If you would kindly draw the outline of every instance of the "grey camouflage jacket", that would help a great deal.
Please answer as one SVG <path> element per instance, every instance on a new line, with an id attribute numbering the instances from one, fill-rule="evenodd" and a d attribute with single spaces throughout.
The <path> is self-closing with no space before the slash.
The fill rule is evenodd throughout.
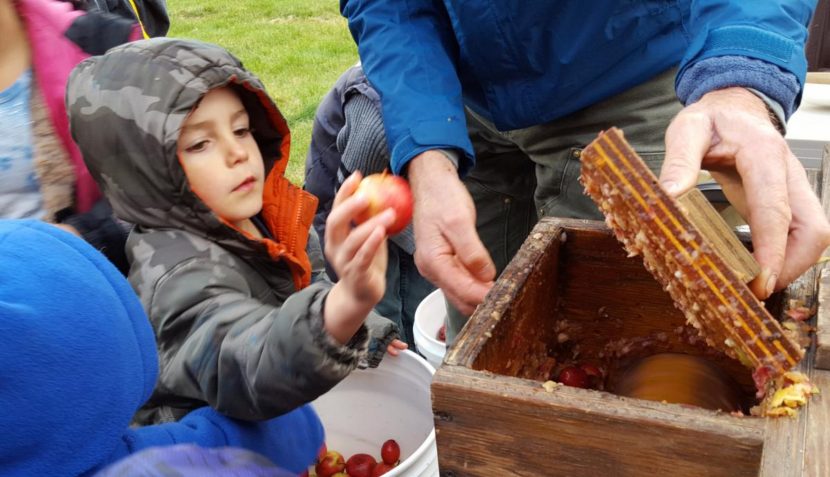
<path id="1" fill-rule="evenodd" d="M 306 194 L 281 178 L 288 160 L 289 133 L 284 119 L 258 79 L 244 69 L 238 60 L 221 48 L 198 42 L 159 38 L 125 45 L 83 62 L 73 72 L 67 88 L 67 105 L 73 137 L 81 148 L 88 167 L 110 202 L 117 216 L 136 225 L 126 245 L 131 265 L 129 277 L 155 328 L 160 360 L 160 376 L 153 396 L 135 418 L 141 424 L 173 420 L 206 403 L 226 415 L 251 421 L 278 416 L 310 401 L 334 386 L 362 361 L 377 365 L 387 343 L 398 334 L 391 322 L 376 315 L 369 318 L 374 354 L 367 356 L 370 331 L 365 326 L 343 347 L 323 329 L 322 310 L 331 284 L 319 281 L 298 291 L 287 260 L 273 260 L 263 242 L 251 240 L 221 222 L 191 190 L 176 155 L 176 143 L 183 120 L 208 90 L 233 83 L 246 108 L 269 175 L 276 174 L 293 195 Z M 323 260 L 315 234 L 308 235 L 310 214 L 296 254 L 308 253 L 313 275 L 323 271 Z"/>

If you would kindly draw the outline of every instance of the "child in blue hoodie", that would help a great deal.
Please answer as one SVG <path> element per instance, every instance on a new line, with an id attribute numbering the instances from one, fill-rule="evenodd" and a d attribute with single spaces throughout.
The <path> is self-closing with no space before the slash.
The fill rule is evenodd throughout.
<path id="1" fill-rule="evenodd" d="M 157 378 L 158 362 L 152 329 L 142 307 L 127 281 L 103 256 L 79 238 L 39 221 L 0 220 L 0 382 L 5 383 L 0 389 L 0 429 L 5 430 L 0 441 L 0 459 L 3 476 L 87 476 L 124 457 L 150 447 L 189 444 L 210 448 L 233 446 L 256 452 L 283 468 L 298 474 L 312 463 L 323 441 L 323 429 L 314 411 L 307 405 L 274 419 L 253 423 L 227 418 L 206 407 L 192 411 L 178 422 L 132 429 L 128 427 L 133 414 L 149 398 Z"/>

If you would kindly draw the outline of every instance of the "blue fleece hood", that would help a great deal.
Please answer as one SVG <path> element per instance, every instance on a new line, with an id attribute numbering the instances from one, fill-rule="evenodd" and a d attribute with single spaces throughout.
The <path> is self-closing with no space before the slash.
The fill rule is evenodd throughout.
<path id="1" fill-rule="evenodd" d="M 312 463 L 323 442 L 323 426 L 309 404 L 277 418 L 261 422 L 244 422 L 224 417 L 207 407 L 194 410 L 179 422 L 129 429 L 130 418 L 150 396 L 158 374 L 157 353 L 152 329 L 140 303 L 126 279 L 102 255 L 80 239 L 53 226 L 35 221 L 0 220 L 0 431 L 0 472 L 4 476 L 78 476 L 91 474 L 120 459 L 147 448 L 192 443 L 204 448 L 238 447 L 257 452 L 284 469 L 298 474 Z"/>
<path id="2" fill-rule="evenodd" d="M 0 221 L 0 393 L 0 429 L 4 430 L 0 443 L 0 460 L 4 475 L 58 475 L 79 475 L 96 467 L 114 452 L 134 413 L 151 394 L 158 371 L 157 356 L 151 327 L 135 294 L 123 277 L 104 257 L 81 240 L 51 225 L 30 221 Z"/>

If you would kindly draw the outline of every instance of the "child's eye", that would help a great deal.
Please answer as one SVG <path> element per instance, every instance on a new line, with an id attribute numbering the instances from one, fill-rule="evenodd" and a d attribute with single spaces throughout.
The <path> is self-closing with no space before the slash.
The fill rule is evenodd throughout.
<path id="1" fill-rule="evenodd" d="M 239 138 L 245 137 L 250 134 L 251 130 L 247 127 L 243 127 L 245 128 L 239 128 L 234 131 L 237 137 L 241 137 Z"/>
<path id="2" fill-rule="evenodd" d="M 206 148 L 208 141 L 201 141 L 197 143 L 190 146 L 186 148 L 186 151 L 191 153 L 203 151 Z"/>

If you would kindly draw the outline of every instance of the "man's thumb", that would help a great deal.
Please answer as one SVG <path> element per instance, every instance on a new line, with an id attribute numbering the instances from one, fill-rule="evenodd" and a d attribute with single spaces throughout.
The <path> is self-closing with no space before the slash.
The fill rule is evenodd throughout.
<path id="1" fill-rule="evenodd" d="M 666 133 L 666 153 L 660 176 L 660 185 L 669 195 L 676 197 L 691 188 L 696 184 L 702 160 L 711 143 L 711 135 L 710 128 L 704 118 L 698 113 L 686 113 L 682 112 L 673 120 Z"/>

